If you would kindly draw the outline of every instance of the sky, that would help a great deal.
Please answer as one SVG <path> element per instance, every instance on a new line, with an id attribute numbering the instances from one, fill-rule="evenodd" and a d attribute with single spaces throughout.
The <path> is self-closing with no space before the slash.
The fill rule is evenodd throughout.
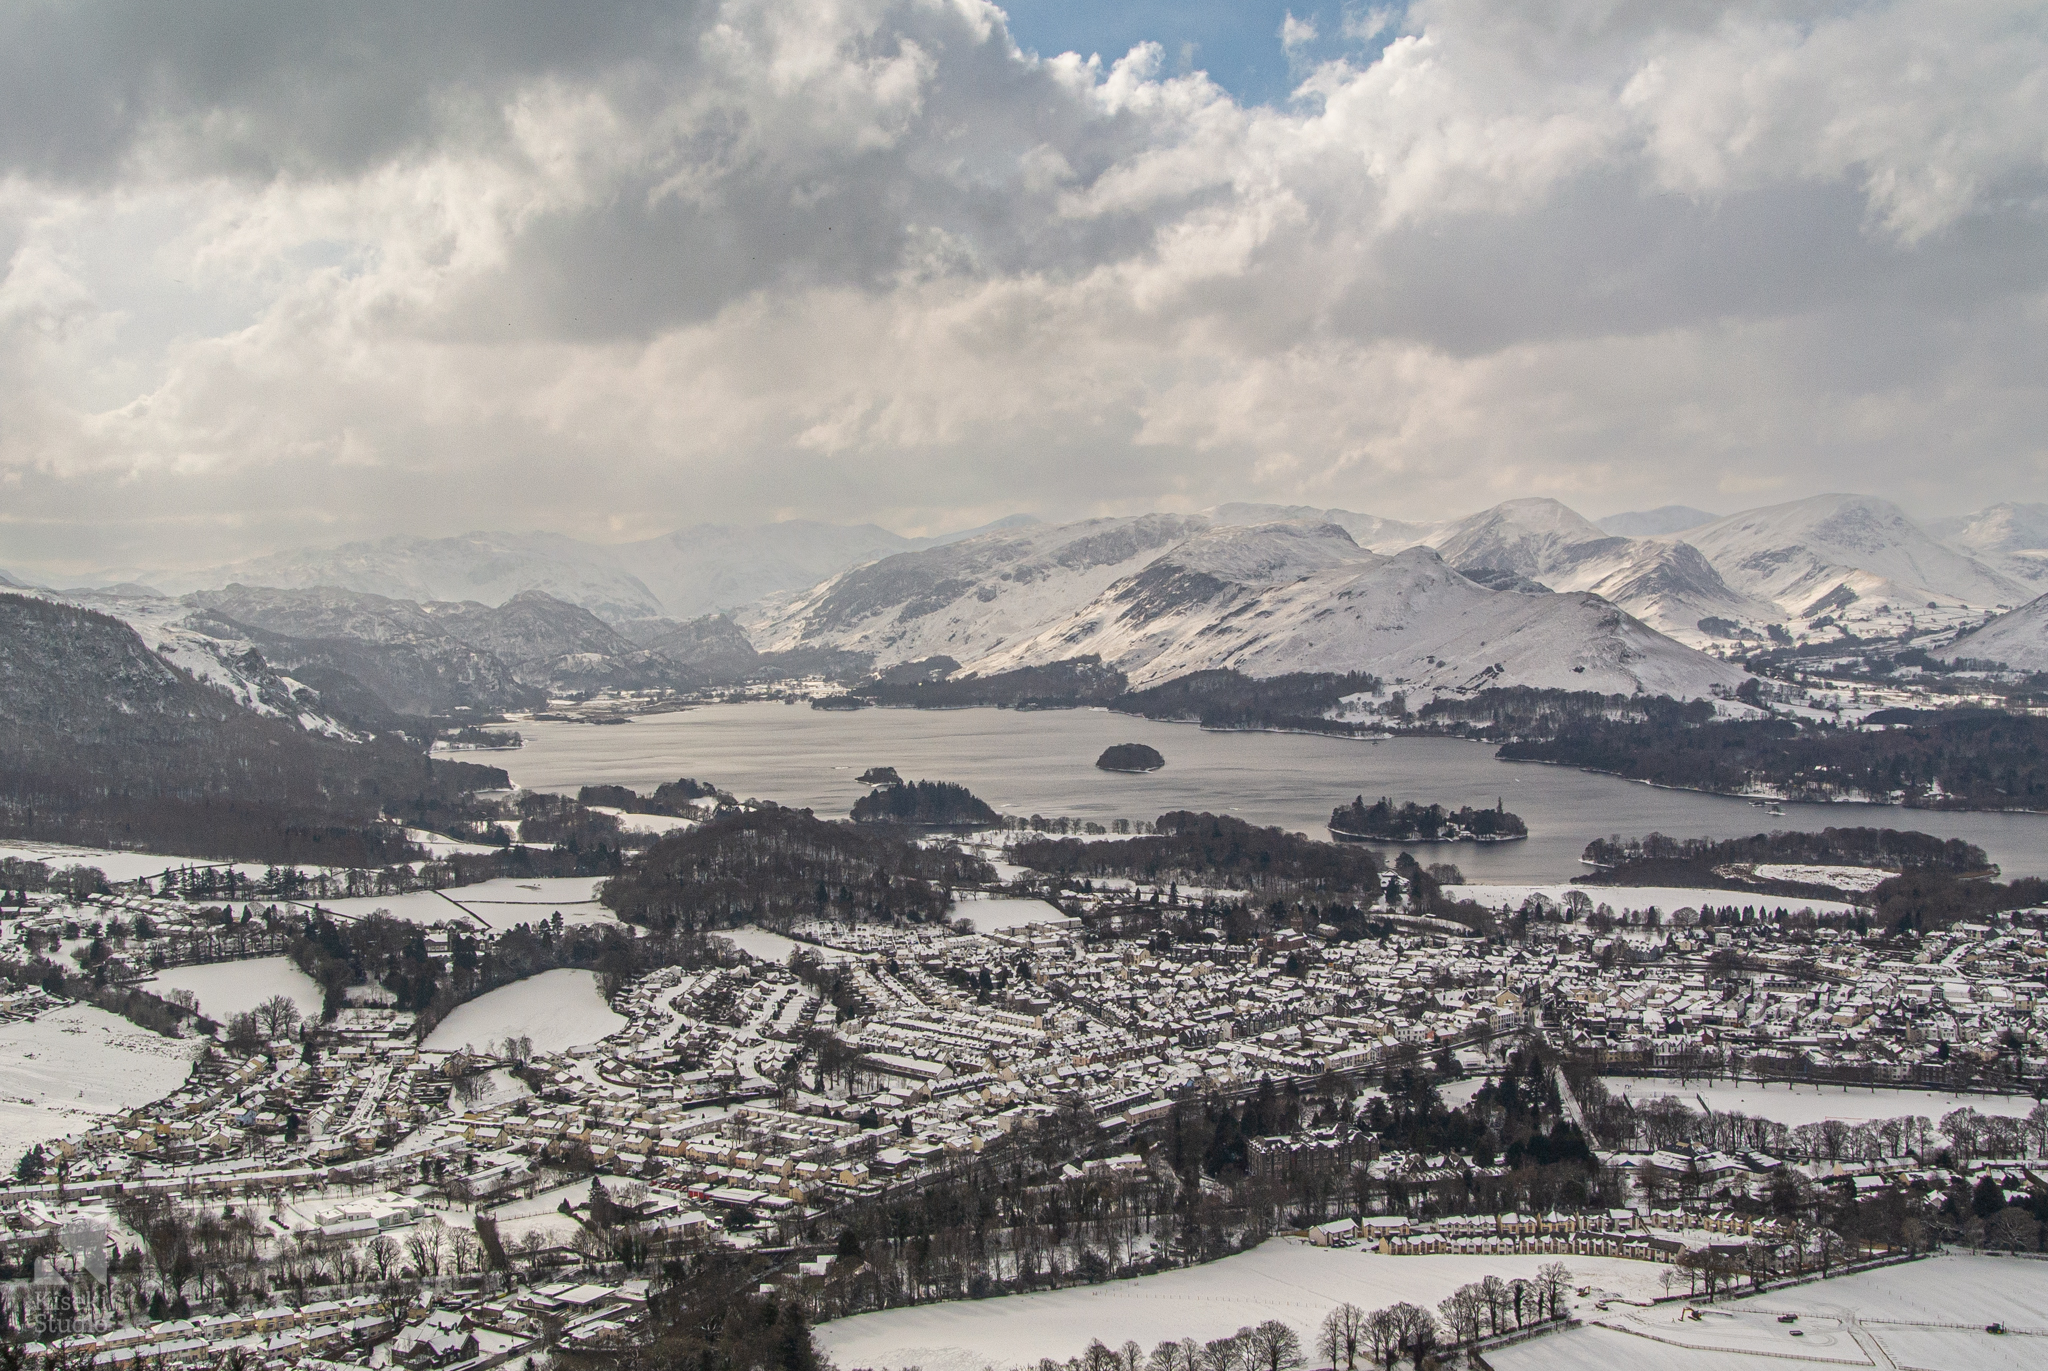
<path id="1" fill-rule="evenodd" d="M 545 529 L 603 541 L 646 537 L 695 522 L 814 518 L 934 533 L 1024 511 L 1051 519 L 1260 500 L 1428 519 L 1540 494 L 1596 515 L 1677 502 L 1721 512 L 1833 490 L 1869 491 L 1925 516 L 2048 496 L 2048 12 L 2037 0 L 1815 4 L 1670 0 L 1418 0 L 1405 6 L 849 0 L 557 3 L 23 0 L 0 11 L 0 568 L 40 575 L 207 565 L 299 545 L 478 529 Z"/>

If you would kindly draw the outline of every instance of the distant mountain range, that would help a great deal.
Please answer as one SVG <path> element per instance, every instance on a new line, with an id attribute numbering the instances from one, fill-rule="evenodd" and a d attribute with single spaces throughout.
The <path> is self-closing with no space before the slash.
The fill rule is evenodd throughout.
<path id="1" fill-rule="evenodd" d="M 398 537 L 276 554 L 190 573 L 136 573 L 132 578 L 173 595 L 237 585 L 294 589 L 332 587 L 422 603 L 471 601 L 494 607 L 523 592 L 539 591 L 589 610 L 614 625 L 654 618 L 687 619 L 749 604 L 774 593 L 805 588 L 837 572 L 891 553 L 931 547 L 1035 520 L 1016 515 L 994 524 L 933 538 L 905 538 L 874 525 L 844 526 L 798 520 L 752 526 L 702 524 L 636 543 L 598 544 L 550 533 L 473 533 L 447 538 Z"/>
<path id="2" fill-rule="evenodd" d="M 1735 688 L 1739 669 L 1675 642 L 1593 595 L 1492 588 L 1457 572 L 1435 550 L 1417 545 L 1389 557 L 1364 549 L 1338 523 L 1274 522 L 1231 527 L 1175 516 L 1150 515 L 1034 529 L 881 560 L 849 572 L 744 622 L 764 648 L 829 647 L 871 654 L 877 666 L 944 656 L 966 671 L 989 673 L 1092 655 L 1123 671 L 1141 688 L 1192 671 L 1226 667 L 1259 677 L 1302 671 L 1368 671 L 1413 690 L 1467 691 L 1498 684 L 1696 697 Z"/>
<path id="3" fill-rule="evenodd" d="M 2048 579 L 2048 505 L 2005 504 L 1924 527 L 1885 500 L 1834 494 L 1718 517 L 1682 505 L 1589 521 L 1554 499 L 1514 499 L 1460 519 L 1421 524 L 1339 509 L 1237 503 L 1190 515 L 1154 514 L 1047 526 L 1023 515 L 943 538 L 907 539 L 868 524 L 701 525 L 642 542 L 605 546 L 550 534 L 475 534 L 440 539 L 396 538 L 283 554 L 142 584 L 55 595 L 124 619 L 160 654 L 255 708 L 342 737 L 380 715 L 533 707 L 552 694 L 608 689 L 686 689 L 779 673 L 853 672 L 936 658 L 982 673 L 1094 654 L 1144 684 L 1218 665 L 1261 676 L 1297 671 L 1370 671 L 1414 689 L 1467 690 L 1498 682 L 1701 696 L 1736 679 L 1712 653 L 1846 634 L 1891 640 L 1970 631 L 1944 655 L 2047 663 L 2034 598 Z"/>

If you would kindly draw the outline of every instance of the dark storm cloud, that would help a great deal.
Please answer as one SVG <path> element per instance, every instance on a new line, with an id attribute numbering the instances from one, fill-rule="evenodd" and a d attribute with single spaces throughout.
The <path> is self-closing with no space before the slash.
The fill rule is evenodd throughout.
<path id="1" fill-rule="evenodd" d="M 0 10 L 0 164 L 53 180 L 97 183 L 152 170 L 133 165 L 138 149 L 148 145 L 186 174 L 350 174 L 449 137 L 469 139 L 502 133 L 499 101 L 537 75 L 592 78 L 628 59 L 687 66 L 709 5 L 654 3 L 555 4 L 529 0 L 374 0 L 345 4 L 232 0 L 109 3 L 29 0 Z"/>

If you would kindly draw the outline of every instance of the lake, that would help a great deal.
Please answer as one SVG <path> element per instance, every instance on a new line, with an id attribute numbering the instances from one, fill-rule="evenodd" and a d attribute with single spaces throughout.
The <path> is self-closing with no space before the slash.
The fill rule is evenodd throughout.
<path id="1" fill-rule="evenodd" d="M 1787 804 L 1779 817 L 1741 800 L 1652 787 L 1567 768 L 1496 761 L 1492 745 L 1448 739 L 1414 738 L 1372 741 L 1319 735 L 1207 731 L 1093 709 L 1052 711 L 868 709 L 844 712 L 759 703 L 709 706 L 603 726 L 558 722 L 520 722 L 523 749 L 476 758 L 503 766 L 520 786 L 572 794 L 583 784 L 623 784 L 644 792 L 683 776 L 710 781 L 735 793 L 842 818 L 865 790 L 855 778 L 870 766 L 893 766 L 904 778 L 959 781 L 1004 814 L 1145 819 L 1176 809 L 1209 810 L 1326 839 L 1330 809 L 1359 795 L 1458 806 L 1504 804 L 1527 821 L 1531 836 L 1520 843 L 1417 846 L 1420 861 L 1454 861 L 1475 882 L 1558 882 L 1584 872 L 1579 857 L 1589 839 L 1615 834 L 1731 837 L 1778 829 L 1872 826 L 1914 829 L 1978 843 L 2009 876 L 2048 876 L 2048 816 L 1910 810 L 1880 806 Z M 1120 742 L 1149 743 L 1165 756 L 1164 770 L 1136 775 L 1099 771 L 1093 763 L 1105 747 Z"/>

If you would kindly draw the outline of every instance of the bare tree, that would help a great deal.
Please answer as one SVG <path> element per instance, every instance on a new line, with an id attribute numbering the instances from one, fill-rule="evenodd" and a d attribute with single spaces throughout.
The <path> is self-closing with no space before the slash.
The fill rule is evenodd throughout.
<path id="1" fill-rule="evenodd" d="M 1429 1311 L 1411 1303 L 1401 1302 L 1392 1307 L 1391 1311 L 1398 1322 L 1400 1330 L 1399 1350 L 1419 1365 L 1436 1348 L 1438 1337 L 1438 1323 Z"/>
<path id="2" fill-rule="evenodd" d="M 1484 1298 L 1475 1284 L 1467 1284 L 1457 1289 L 1439 1303 L 1439 1309 L 1454 1341 L 1467 1342 L 1476 1338 L 1485 1312 Z"/>
<path id="3" fill-rule="evenodd" d="M 274 1040 L 287 1036 L 299 1025 L 302 1015 L 297 1005 L 288 995 L 278 994 L 267 999 L 257 1006 L 254 1012 L 267 1038 Z"/>
<path id="4" fill-rule="evenodd" d="M 1269 1319 L 1250 1329 L 1244 1337 L 1247 1365 L 1254 1371 L 1296 1371 L 1305 1364 L 1300 1336 L 1289 1324 L 1276 1319 Z"/>
<path id="5" fill-rule="evenodd" d="M 399 1255 L 399 1245 L 388 1236 L 381 1234 L 365 1245 L 364 1256 L 380 1282 L 389 1281 L 392 1268 Z"/>
<path id="6" fill-rule="evenodd" d="M 420 1224 L 405 1238 L 405 1251 L 412 1260 L 414 1270 L 423 1278 L 435 1278 L 440 1274 L 442 1254 L 442 1235 L 438 1224 Z"/>
<path id="7" fill-rule="evenodd" d="M 1365 1327 L 1365 1337 L 1375 1360 L 1390 1371 L 1400 1352 L 1401 1321 L 1390 1307 L 1376 1310 L 1367 1316 Z"/>
<path id="8" fill-rule="evenodd" d="M 477 1235 L 470 1230 L 458 1229 L 450 1234 L 450 1252 L 456 1275 L 462 1275 L 482 1269 L 484 1256 L 483 1244 Z"/>
<path id="9" fill-rule="evenodd" d="M 1488 1275 L 1479 1282 L 1478 1293 L 1486 1308 L 1489 1335 L 1497 1334 L 1500 1329 L 1501 1317 L 1508 1302 L 1509 1291 L 1506 1282 L 1496 1275 Z"/>
<path id="10" fill-rule="evenodd" d="M 1244 1329 L 1237 1334 L 1209 1341 L 1203 1346 L 1198 1371 L 1241 1371 Z"/>
<path id="11" fill-rule="evenodd" d="M 1366 1335 L 1367 1313 L 1357 1305 L 1346 1302 L 1338 1305 L 1327 1314 L 1321 1326 L 1318 1341 L 1318 1352 L 1334 1368 L 1340 1368 L 1344 1371 L 1355 1371 L 1358 1354 Z"/>

